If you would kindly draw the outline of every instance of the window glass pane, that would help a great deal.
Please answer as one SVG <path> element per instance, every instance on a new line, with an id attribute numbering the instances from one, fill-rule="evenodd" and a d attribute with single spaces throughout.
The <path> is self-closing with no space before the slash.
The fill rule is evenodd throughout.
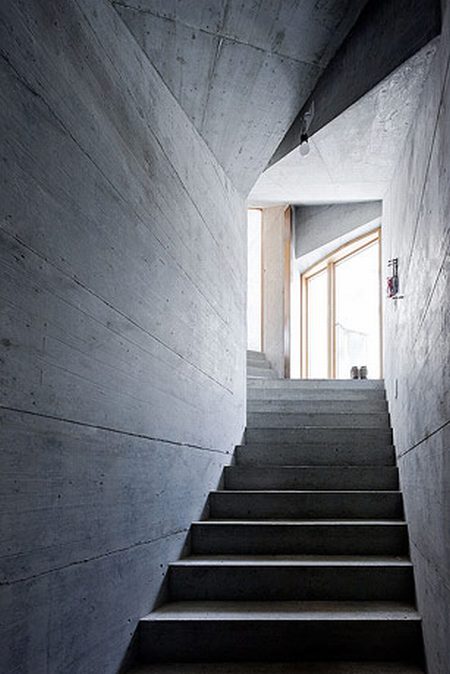
<path id="1" fill-rule="evenodd" d="M 369 378 L 380 378 L 380 297 L 379 274 L 379 242 L 375 243 L 336 264 L 335 269 L 335 296 L 336 378 L 349 378 L 351 366 L 367 366 Z"/>
<path id="2" fill-rule="evenodd" d="M 254 209 L 248 209 L 248 272 L 247 305 L 247 340 L 249 349 L 259 351 L 261 350 L 261 256 L 261 211 Z"/>
<path id="3" fill-rule="evenodd" d="M 328 378 L 328 332 L 327 328 L 328 312 L 328 283 L 327 270 L 324 271 L 309 278 L 307 282 L 307 320 L 308 362 L 308 378 Z"/>

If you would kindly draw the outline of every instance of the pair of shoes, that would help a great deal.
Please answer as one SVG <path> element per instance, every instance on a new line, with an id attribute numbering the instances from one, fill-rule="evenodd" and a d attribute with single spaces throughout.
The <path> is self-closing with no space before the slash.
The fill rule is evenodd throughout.
<path id="1" fill-rule="evenodd" d="M 367 379 L 368 371 L 368 370 L 367 366 L 361 366 L 359 369 L 356 365 L 351 368 L 350 375 L 351 379 Z"/>

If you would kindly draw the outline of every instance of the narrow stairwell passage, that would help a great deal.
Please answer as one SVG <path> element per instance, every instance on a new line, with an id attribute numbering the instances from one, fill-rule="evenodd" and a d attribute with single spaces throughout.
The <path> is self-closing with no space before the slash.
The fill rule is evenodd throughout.
<path id="1" fill-rule="evenodd" d="M 141 672 L 198 674 L 235 672 L 335 674 L 411 674 L 424 671 L 421 623 L 415 604 L 413 569 L 409 558 L 408 540 L 383 381 L 278 380 L 262 355 L 250 354 L 248 372 L 248 420 L 245 445 L 236 448 L 235 465 L 225 468 L 224 489 L 209 494 L 209 519 L 192 523 L 189 556 L 169 565 L 169 601 L 140 621 L 139 633 Z"/>

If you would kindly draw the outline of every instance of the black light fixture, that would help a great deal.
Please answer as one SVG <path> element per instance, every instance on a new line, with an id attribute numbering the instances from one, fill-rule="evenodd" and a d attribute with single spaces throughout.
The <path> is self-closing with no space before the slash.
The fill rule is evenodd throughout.
<path id="1" fill-rule="evenodd" d="M 300 139 L 300 153 L 303 157 L 307 156 L 310 152 L 309 138 L 307 133 L 306 132 L 301 134 Z"/>
<path id="2" fill-rule="evenodd" d="M 308 131 L 311 123 L 314 116 L 314 102 L 312 102 L 310 108 L 304 115 L 302 119 L 299 150 L 302 157 L 306 157 L 310 153 L 310 149 Z"/>

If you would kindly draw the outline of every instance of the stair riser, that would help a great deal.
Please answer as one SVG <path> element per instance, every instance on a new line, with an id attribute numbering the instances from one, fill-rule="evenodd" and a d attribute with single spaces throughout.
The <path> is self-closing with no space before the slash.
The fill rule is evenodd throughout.
<path id="1" fill-rule="evenodd" d="M 346 444 L 350 447 L 364 447 L 368 449 L 374 447 L 381 445 L 392 445 L 392 435 L 390 430 L 374 429 L 363 429 L 339 428 L 310 428 L 296 429 L 274 428 L 251 428 L 246 430 L 246 444 L 265 442 L 266 443 L 315 443 Z"/>
<path id="2" fill-rule="evenodd" d="M 247 351 L 247 358 L 264 358 L 266 357 L 264 353 L 261 351 L 257 351 L 249 349 Z"/>
<path id="3" fill-rule="evenodd" d="M 293 620 L 246 621 L 232 620 L 141 622 L 139 629 L 140 655 L 144 662 L 167 661 L 191 662 L 208 661 L 263 661 L 315 660 L 320 653 L 320 660 L 331 660 L 342 659 L 368 661 L 393 660 L 420 661 L 421 631 L 419 622 L 397 620 L 385 621 L 363 621 L 359 620 L 337 621 Z"/>
<path id="4" fill-rule="evenodd" d="M 285 468 L 273 467 L 269 469 L 262 467 L 231 466 L 225 468 L 225 488 L 235 490 L 330 490 L 334 491 L 349 490 L 374 490 L 378 491 L 398 489 L 398 470 L 394 467 L 299 467 Z"/>
<path id="5" fill-rule="evenodd" d="M 237 465 L 307 465 L 313 466 L 354 465 L 368 465 L 393 466 L 395 462 L 395 453 L 392 446 L 378 447 L 368 450 L 360 446 L 356 448 L 342 447 L 334 445 L 284 445 L 256 443 L 255 444 L 237 447 L 235 453 Z"/>
<path id="6" fill-rule="evenodd" d="M 400 494 L 370 492 L 366 494 L 348 493 L 341 494 L 317 493 L 298 494 L 286 493 L 275 494 L 267 493 L 233 493 L 221 492 L 211 494 L 209 500 L 211 518 L 216 519 L 328 519 L 403 519 L 403 513 L 402 500 Z"/>
<path id="7" fill-rule="evenodd" d="M 273 371 L 270 367 L 258 366 L 251 366 L 247 365 L 247 374 L 252 375 L 262 375 L 267 376 L 273 373 Z"/>
<path id="8" fill-rule="evenodd" d="M 301 429 L 302 427 L 337 428 L 341 427 L 355 429 L 361 429 L 361 436 L 366 429 L 378 429 L 389 430 L 389 415 L 385 413 L 358 414 L 309 413 L 257 412 L 248 412 L 247 417 L 247 425 L 248 429 L 259 428 Z"/>
<path id="9" fill-rule="evenodd" d="M 346 414 L 350 415 L 383 414 L 388 414 L 388 409 L 386 401 L 380 399 L 368 400 L 343 401 L 339 400 L 275 400 L 253 399 L 248 401 L 247 406 L 247 413 L 270 413 L 323 414 Z"/>
<path id="10" fill-rule="evenodd" d="M 401 525 L 328 525 L 252 524 L 207 524 L 197 523 L 191 527 L 191 545 L 193 554 L 270 554 L 359 555 L 400 555 L 407 554 L 408 546 L 406 527 Z"/>
<path id="11" fill-rule="evenodd" d="M 266 368 L 270 368 L 271 366 L 269 362 L 266 359 L 262 358 L 247 358 L 247 367 Z"/>
<path id="12" fill-rule="evenodd" d="M 362 403 L 379 402 L 386 403 L 384 391 L 378 390 L 370 390 L 358 392 L 345 389 L 341 390 L 329 390 L 322 393 L 314 389 L 309 390 L 301 389 L 287 389 L 273 388 L 277 380 L 266 381 L 260 380 L 251 380 L 247 382 L 247 401 L 254 401 L 287 402 L 306 401 L 316 402 L 325 404 L 335 402 L 349 402 Z"/>
<path id="13" fill-rule="evenodd" d="M 227 601 L 288 601 L 292 600 L 317 601 L 414 601 L 414 588 L 412 567 L 340 567 L 310 566 L 306 567 L 260 566 L 202 566 L 171 566 L 169 576 L 169 592 L 172 601 L 206 600 Z"/>
<path id="14" fill-rule="evenodd" d="M 379 380 L 361 380 L 357 381 L 349 379 L 343 380 L 298 380 L 280 379 L 274 386 L 281 389 L 288 390 L 314 390 L 324 395 L 330 390 L 347 390 L 359 393 L 370 391 L 380 391 L 384 394 L 385 391 L 383 382 Z"/>

